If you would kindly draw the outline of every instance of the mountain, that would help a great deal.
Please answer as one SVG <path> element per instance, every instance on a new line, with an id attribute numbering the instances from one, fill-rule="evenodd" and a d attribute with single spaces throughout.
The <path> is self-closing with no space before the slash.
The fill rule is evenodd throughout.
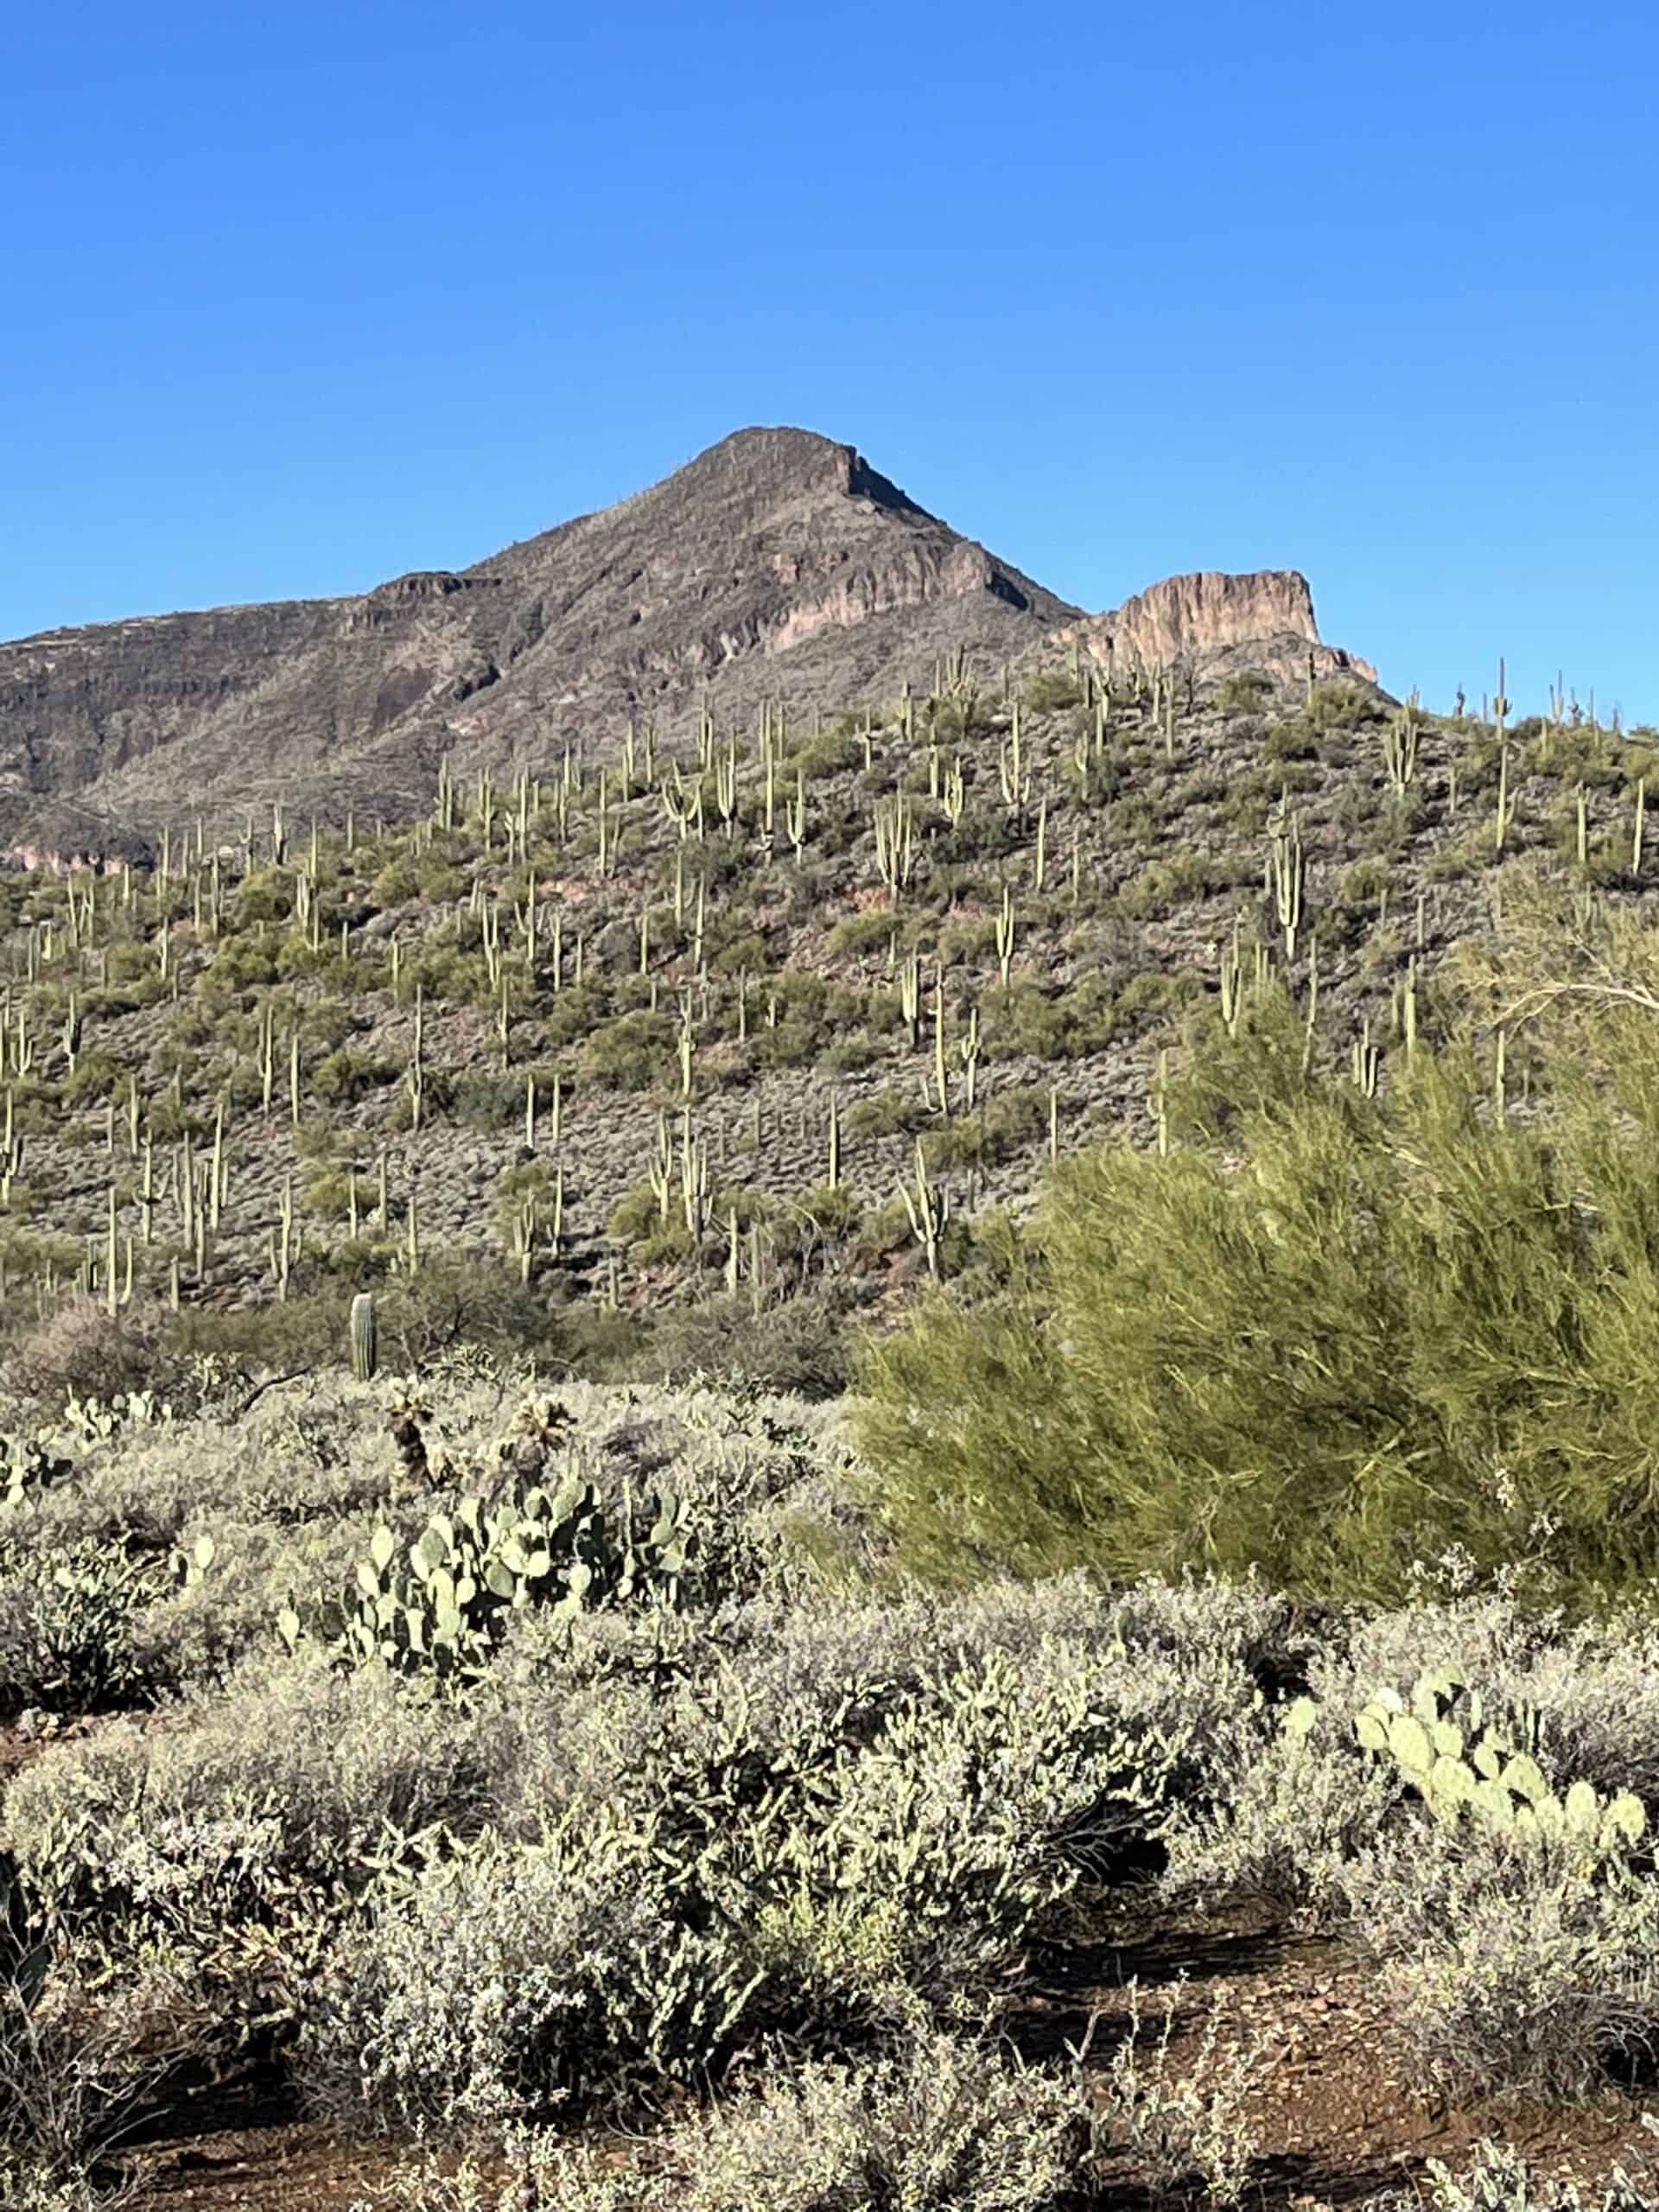
<path id="1" fill-rule="evenodd" d="M 1300 672 L 1311 645 L 1319 664 L 1374 671 L 1319 645 L 1306 582 L 1292 573 L 1173 579 L 1110 615 L 1090 618 L 919 506 L 850 447 L 797 429 L 739 430 L 652 487 L 457 571 L 416 571 L 357 596 L 226 607 L 55 631 L 0 646 L 0 844 L 24 861 L 115 852 L 143 844 L 162 823 L 201 813 L 239 824 L 243 810 L 285 795 L 299 811 L 401 815 L 424 803 L 445 753 L 462 769 L 546 762 L 569 738 L 600 755 L 633 716 L 672 738 L 705 695 L 720 717 L 747 717 L 763 697 L 784 696 L 796 718 L 930 685 L 942 656 L 965 651 L 986 671 L 1058 646 L 1153 663 L 1263 641 L 1272 673 Z"/>

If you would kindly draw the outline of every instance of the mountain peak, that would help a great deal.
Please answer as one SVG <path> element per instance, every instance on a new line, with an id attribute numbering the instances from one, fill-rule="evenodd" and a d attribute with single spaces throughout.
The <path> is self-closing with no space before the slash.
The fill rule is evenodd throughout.
<path id="1" fill-rule="evenodd" d="M 342 599 L 232 608 L 73 630 L 0 647 L 0 841 L 22 842 L 48 804 L 73 800 L 111 825 L 162 819 L 204 803 L 283 795 L 323 813 L 406 810 L 424 798 L 439 755 L 452 752 L 471 767 L 535 761 L 569 741 L 602 757 L 631 721 L 652 721 L 670 739 L 705 696 L 722 720 L 747 720 L 760 699 L 787 695 L 793 712 L 810 715 L 929 684 L 942 658 L 967 651 L 985 667 L 1018 658 L 1076 610 L 930 514 L 848 444 L 798 427 L 753 425 L 730 434 L 649 488 L 458 571 L 423 569 Z"/>
<path id="2" fill-rule="evenodd" d="M 878 508 L 931 523 L 937 520 L 868 463 L 855 446 L 798 427 L 755 425 L 736 430 L 704 450 L 636 499 L 652 501 L 671 493 L 678 504 L 702 501 L 772 510 L 838 498 L 868 501 Z"/>

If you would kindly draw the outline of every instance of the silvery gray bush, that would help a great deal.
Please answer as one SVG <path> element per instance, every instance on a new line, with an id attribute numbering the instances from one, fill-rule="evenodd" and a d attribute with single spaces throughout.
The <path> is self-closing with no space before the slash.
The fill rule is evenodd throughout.
<path id="1" fill-rule="evenodd" d="M 1622 2165 L 1600 2186 L 1584 2186 L 1569 2180 L 1552 2180 L 1541 2176 L 1518 2151 L 1491 2138 L 1478 2144 L 1467 2169 L 1458 2174 L 1441 2160 L 1429 2160 L 1426 2190 L 1393 2194 L 1383 2202 L 1388 2212 L 1651 2212 L 1656 2198 L 1652 2178 L 1630 2175 Z"/>
<path id="2" fill-rule="evenodd" d="M 647 2098 L 671 2081 L 697 2084 L 722 2062 L 741 2023 L 757 1977 L 731 1931 L 689 1928 L 665 1885 L 650 1831 L 607 1823 L 581 1834 L 563 1829 L 537 1846 L 507 1846 L 493 1838 L 423 1872 L 404 1896 L 341 1941 L 302 2035 L 300 2065 L 315 2094 L 333 2105 L 384 2121 L 474 2122 Z"/>

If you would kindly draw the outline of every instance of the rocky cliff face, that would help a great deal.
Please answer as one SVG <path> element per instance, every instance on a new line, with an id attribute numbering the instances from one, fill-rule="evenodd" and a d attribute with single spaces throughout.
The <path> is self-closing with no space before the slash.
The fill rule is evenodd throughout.
<path id="1" fill-rule="evenodd" d="M 1272 570 L 1243 574 L 1205 571 L 1168 578 L 1130 599 L 1120 607 L 1062 629 L 1060 641 L 1079 640 L 1097 664 L 1125 669 L 1137 663 L 1147 670 L 1187 659 L 1202 662 L 1235 647 L 1259 647 L 1252 664 L 1284 678 L 1304 674 L 1312 654 L 1316 677 L 1345 670 L 1374 683 L 1376 671 L 1368 663 L 1320 641 L 1308 581 L 1296 570 Z"/>
<path id="2" fill-rule="evenodd" d="M 723 721 L 750 718 L 760 699 L 784 696 L 796 719 L 930 684 L 940 656 L 964 649 L 988 671 L 1077 636 L 1096 658 L 1158 662 L 1249 641 L 1255 664 L 1299 675 L 1310 647 L 1326 663 L 1369 670 L 1318 644 L 1306 582 L 1293 574 L 1172 578 L 1111 614 L 1090 619 L 923 509 L 849 446 L 793 429 L 752 429 L 728 437 L 658 485 L 458 572 L 419 570 L 353 597 L 226 608 L 51 632 L 0 646 L 0 852 L 120 856 L 163 822 L 202 813 L 220 834 L 238 835 L 245 810 L 283 795 L 297 811 L 395 815 L 426 802 L 441 755 L 463 770 L 546 764 L 568 738 L 601 756 L 631 719 L 652 721 L 669 743 L 689 728 L 701 696 Z"/>

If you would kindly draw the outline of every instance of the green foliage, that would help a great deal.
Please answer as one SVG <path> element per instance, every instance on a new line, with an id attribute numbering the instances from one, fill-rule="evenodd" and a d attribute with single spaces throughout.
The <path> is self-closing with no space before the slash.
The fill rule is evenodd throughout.
<path id="1" fill-rule="evenodd" d="M 1515 2146 L 1483 2137 L 1467 2168 L 1459 2173 L 1439 2158 L 1427 2161 L 1427 2185 L 1410 2193 L 1395 2192 L 1386 2202 L 1386 2212 L 1649 2212 L 1653 2201 L 1651 2174 L 1631 2175 L 1622 2164 L 1599 2186 L 1545 2177 Z"/>
<path id="2" fill-rule="evenodd" d="M 784 766 L 791 775 L 798 769 L 809 782 L 861 766 L 863 757 L 861 746 L 850 730 L 830 728 L 816 738 L 807 738 L 785 756 Z"/>
<path id="3" fill-rule="evenodd" d="M 1646 1828 L 1646 1809 L 1628 1789 L 1605 1801 L 1581 1778 L 1558 1797 L 1529 1750 L 1517 1749 L 1503 1732 L 1484 1722 L 1482 1700 L 1455 1673 L 1446 1671 L 1422 1675 L 1407 1699 L 1389 1688 L 1378 1692 L 1354 1722 L 1357 1738 L 1365 1750 L 1389 1757 L 1439 1821 L 1455 1825 L 1465 1818 L 1496 1834 L 1544 1842 L 1583 1855 L 1591 1864 L 1639 1845 Z"/>
<path id="4" fill-rule="evenodd" d="M 1218 710 L 1226 715 L 1248 715 L 1259 710 L 1274 689 L 1272 679 L 1259 671 L 1243 671 L 1227 677 L 1217 688 L 1214 702 Z"/>
<path id="5" fill-rule="evenodd" d="M 1340 678 L 1327 678 L 1314 686 L 1304 710 L 1308 721 L 1320 732 L 1356 728 L 1380 717 L 1382 710 L 1370 694 L 1357 684 Z"/>
<path id="6" fill-rule="evenodd" d="M 1084 1561 L 1118 1577 L 1198 1559 L 1234 1573 L 1255 1566 L 1297 1591 L 1382 1595 L 1406 1587 L 1414 1562 L 1456 1546 L 1485 1574 L 1548 1543 L 1539 1572 L 1562 1591 L 1634 1586 L 1659 1566 L 1659 1538 L 1643 1504 L 1653 1447 L 1639 1414 L 1659 1363 L 1659 1120 L 1633 1129 L 1617 1098 L 1588 1087 L 1550 1128 L 1491 1120 L 1473 1062 L 1421 1053 L 1383 1101 L 1326 1078 L 1291 1096 L 1267 1061 L 1272 1103 L 1239 1116 L 1228 1138 L 1239 1165 L 1192 1148 L 1151 1157 L 1118 1149 L 1062 1163 L 1033 1228 L 1040 1279 L 1027 1300 L 971 1314 L 937 1298 L 867 1355 L 860 1435 L 877 1472 L 870 1494 L 912 1564 L 956 1575 L 997 1564 L 1027 1574 Z M 1626 1092 L 1652 1088 L 1649 1055 L 1618 1065 Z"/>
<path id="7" fill-rule="evenodd" d="M 1581 1849 L 1494 1832 L 1477 1823 L 1462 1827 L 1444 1848 L 1428 1846 L 1421 1829 L 1385 1839 L 1337 1871 L 1357 1930 L 1382 1961 L 1381 1983 L 1415 2088 L 1445 2095 L 1515 2094 L 1567 2101 L 1594 2093 L 1649 2045 L 1659 2024 L 1659 1888 L 1621 1855 L 1601 1859 Z"/>
<path id="8" fill-rule="evenodd" d="M 1084 696 L 1081 683 L 1066 671 L 1050 670 L 1041 672 L 1031 679 L 1026 687 L 1025 703 L 1034 713 L 1053 713 L 1080 704 Z"/>
<path id="9" fill-rule="evenodd" d="M 0 1434 L 0 1510 L 15 1509 L 36 1499 L 44 1487 L 72 1473 L 72 1462 L 38 1435 Z"/>
<path id="10" fill-rule="evenodd" d="M 315 1096 L 330 1103 L 343 1105 L 353 1103 L 396 1077 L 400 1071 L 385 1057 L 342 1046 L 328 1052 L 310 1072 L 307 1085 Z"/>
<path id="11" fill-rule="evenodd" d="M 666 1081 L 674 1065 L 676 1031 L 667 1014 L 635 1012 L 620 1014 L 592 1032 L 582 1044 L 577 1065 L 582 1079 L 621 1090 L 643 1090 Z"/>
<path id="12" fill-rule="evenodd" d="M 1117 906 L 1122 913 L 1138 920 L 1162 918 L 1185 903 L 1224 887 L 1229 877 L 1209 855 L 1190 851 L 1150 861 L 1117 892 Z"/>
<path id="13" fill-rule="evenodd" d="M 734 1929 L 690 1926 L 655 1859 L 651 1832 L 612 1827 L 580 1834 L 560 1828 L 541 1845 L 515 1847 L 493 1834 L 425 1873 L 405 1897 L 340 1948 L 301 2046 L 300 2063 L 315 2094 L 406 2124 L 435 2118 L 451 2123 L 633 2105 L 673 2084 L 694 2085 L 726 2061 L 755 1986 Z"/>
<path id="14" fill-rule="evenodd" d="M 86 1540 L 41 1554 L 14 1516 L 0 1532 L 0 1714 L 28 1707 L 55 1714 L 84 1714 L 135 1701 L 148 1688 L 132 1652 L 130 1633 L 135 1617 L 155 1587 L 154 1573 L 102 1540 Z"/>
<path id="15" fill-rule="evenodd" d="M 849 1379 L 850 1346 L 847 1318 L 832 1301 L 816 1294 L 798 1294 L 755 1310 L 753 1300 L 740 1293 L 732 1296 L 710 1296 L 691 1306 L 664 1309 L 619 1364 L 630 1377 L 677 1384 L 711 1379 L 737 1388 L 794 1393 L 810 1401 L 833 1399 L 844 1390 Z M 778 1239 L 779 1256 L 788 1255 L 788 1239 Z"/>
<path id="16" fill-rule="evenodd" d="M 851 2065 L 811 2062 L 680 2126 L 666 2146 L 666 2171 L 643 2198 L 626 2194 L 627 2183 L 601 2183 L 597 2164 L 565 2151 L 549 2154 L 539 2185 L 550 2190 L 553 2176 L 594 2175 L 594 2212 L 639 2203 L 654 2212 L 727 2212 L 739 2205 L 779 2212 L 1046 2212 L 1067 2188 L 1085 2179 L 1097 2132 L 1079 2081 L 1061 2073 L 1020 2066 L 961 2037 L 934 2031 L 918 2037 L 902 2054 Z"/>
<path id="17" fill-rule="evenodd" d="M 1288 765 L 1306 762 L 1318 757 L 1317 733 L 1308 721 L 1298 716 L 1271 721 L 1262 740 L 1262 756 L 1269 769 L 1277 772 Z"/>
<path id="18" fill-rule="evenodd" d="M 880 910 L 844 916 L 834 925 L 828 941 L 828 949 L 832 954 L 859 957 L 886 951 L 891 940 L 899 931 L 898 918 L 889 912 Z"/>

